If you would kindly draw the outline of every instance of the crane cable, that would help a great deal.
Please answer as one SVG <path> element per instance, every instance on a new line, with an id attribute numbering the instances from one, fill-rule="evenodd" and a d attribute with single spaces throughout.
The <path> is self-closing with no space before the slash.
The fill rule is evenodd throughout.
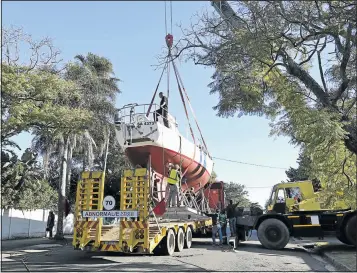
<path id="1" fill-rule="evenodd" d="M 167 27 L 167 1 L 164 1 L 165 5 L 165 35 L 168 34 Z M 172 1 L 170 1 L 170 25 L 171 23 L 170 28 L 170 32 L 172 33 L 173 20 L 172 11 Z"/>
<path id="2" fill-rule="evenodd" d="M 170 1 L 170 19 L 171 23 L 170 28 L 170 33 L 168 33 L 167 18 L 167 1 L 163 1 L 165 2 L 165 36 L 173 34 L 172 33 L 172 24 L 173 20 L 172 11 L 172 1 Z M 170 93 L 170 67 L 168 64 L 167 69 L 167 99 L 169 99 Z M 169 58 L 171 54 L 171 45 L 170 47 L 167 43 L 168 47 L 168 53 L 167 58 Z M 168 61 L 169 63 L 169 60 Z"/>

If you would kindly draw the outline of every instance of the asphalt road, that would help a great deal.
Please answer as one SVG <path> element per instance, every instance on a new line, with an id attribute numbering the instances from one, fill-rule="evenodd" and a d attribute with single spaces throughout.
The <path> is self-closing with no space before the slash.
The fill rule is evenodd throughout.
<path id="1" fill-rule="evenodd" d="M 281 271 L 285 272 L 298 271 L 337 271 L 332 266 L 326 263 L 323 259 L 316 255 L 311 254 L 301 247 L 295 244 L 290 244 L 282 251 L 273 251 L 265 249 L 261 246 L 254 236 L 251 241 L 245 243 L 239 246 L 238 250 L 233 251 L 225 248 L 214 247 L 210 245 L 209 239 L 200 239 L 194 243 L 191 249 L 176 253 L 172 257 L 162 256 L 145 256 L 123 255 L 112 253 L 87 253 L 79 251 L 74 251 L 71 245 L 62 245 L 53 240 L 53 244 L 42 244 L 9 250 L 2 250 L 2 271 L 14 272 L 19 271 L 42 271 L 46 272 L 55 271 L 88 271 L 92 272 L 125 271 L 133 271 L 137 272 L 152 271 L 161 271 L 165 272 L 176 271 L 206 272 L 215 271 Z"/>

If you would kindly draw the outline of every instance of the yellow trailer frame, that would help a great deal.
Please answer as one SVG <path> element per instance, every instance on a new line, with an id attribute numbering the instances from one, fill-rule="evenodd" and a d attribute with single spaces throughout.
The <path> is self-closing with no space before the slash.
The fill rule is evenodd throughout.
<path id="1" fill-rule="evenodd" d="M 76 216 L 74 228 L 74 232 L 73 245 L 75 249 L 95 251 L 111 251 L 129 253 L 153 254 L 161 252 L 172 255 L 174 251 L 182 251 L 183 248 L 190 248 L 192 241 L 192 234 L 202 229 L 208 229 L 212 227 L 212 222 L 210 218 L 195 220 L 196 219 L 188 220 L 175 221 L 165 220 L 158 220 L 152 210 L 151 204 L 150 187 L 151 178 L 149 169 L 145 168 L 131 169 L 125 170 L 121 179 L 120 204 L 120 210 L 125 212 L 134 210 L 138 212 L 138 217 L 132 218 L 121 218 L 118 225 L 103 225 L 103 218 L 91 219 L 82 217 L 82 210 L 103 210 L 104 186 L 105 173 L 101 172 L 84 172 L 82 175 L 82 180 L 78 182 L 76 200 Z"/>

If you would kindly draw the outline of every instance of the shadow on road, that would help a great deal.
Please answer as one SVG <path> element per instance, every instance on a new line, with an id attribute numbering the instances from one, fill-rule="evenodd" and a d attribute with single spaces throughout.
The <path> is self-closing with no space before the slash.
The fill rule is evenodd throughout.
<path id="1" fill-rule="evenodd" d="M 2 271 L 7 272 L 26 271 L 26 266 L 30 272 L 35 271 L 49 272 L 68 271 L 87 271 L 91 272 L 108 271 L 112 272 L 119 271 L 132 271 L 136 272 L 151 271 L 170 272 L 195 271 L 204 271 L 220 263 L 224 263 L 215 270 L 225 272 L 232 270 L 227 270 L 223 264 L 226 263 L 237 264 L 237 267 L 230 267 L 236 271 L 249 271 L 253 268 L 257 271 L 283 271 L 287 272 L 296 271 L 326 271 L 324 263 L 313 258 L 308 251 L 296 245 L 290 244 L 285 249 L 278 251 L 266 249 L 254 240 L 240 244 L 234 251 L 226 245 L 222 248 L 209 245 L 193 245 L 191 250 L 185 250 L 180 253 L 175 253 L 173 257 L 163 256 L 147 256 L 131 254 L 124 254 L 112 252 L 91 252 L 75 251 L 71 245 L 49 249 L 44 246 L 41 252 L 29 253 L 23 253 L 18 256 L 19 251 L 12 256 L 7 257 L 8 261 L 2 263 Z"/>
<path id="2" fill-rule="evenodd" d="M 105 271 L 109 271 L 113 272 L 118 271 L 136 271 L 134 272 L 147 271 L 177 272 L 186 271 L 205 271 L 193 265 L 187 264 L 180 262 L 172 263 L 167 263 L 167 257 L 157 257 L 153 260 L 153 256 L 133 255 L 110 252 L 89 252 L 75 251 L 70 246 L 54 249 L 39 253 L 24 253 L 24 255 L 18 255 L 19 251 L 14 255 L 6 257 L 11 261 L 2 262 L 2 272 L 37 271 L 47 272 L 54 271 L 87 271 L 92 272 Z"/>
<path id="3" fill-rule="evenodd" d="M 275 262 L 280 265 L 278 270 L 273 270 L 276 271 L 287 272 L 286 265 L 296 265 L 296 268 L 289 268 L 289 272 L 293 271 L 297 271 L 302 272 L 300 265 L 305 265 L 311 269 L 302 271 L 312 271 L 326 272 L 326 263 L 321 260 L 316 260 L 310 255 L 311 251 L 307 251 L 307 250 L 299 246 L 289 245 L 282 250 L 271 250 L 265 248 L 257 242 L 253 241 L 254 242 L 247 242 L 239 244 L 237 248 L 233 250 L 231 247 L 225 246 L 222 248 L 215 246 L 207 245 L 205 248 L 212 251 L 233 253 L 242 254 L 254 254 L 258 256 L 265 257 L 276 257 L 277 261 Z M 295 261 L 293 263 L 292 260 L 297 258 L 300 262 Z M 240 271 L 238 267 L 235 271 Z M 256 271 L 260 271 L 258 267 Z M 263 268 L 262 271 L 266 271 Z M 289 255 L 291 258 L 290 260 Z"/>

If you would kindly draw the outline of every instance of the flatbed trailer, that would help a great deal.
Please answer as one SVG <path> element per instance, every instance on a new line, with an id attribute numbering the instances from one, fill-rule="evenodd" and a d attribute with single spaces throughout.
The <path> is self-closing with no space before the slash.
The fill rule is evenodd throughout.
<path id="1" fill-rule="evenodd" d="M 249 213 L 237 216 L 236 228 L 238 236 L 236 238 L 236 246 L 241 241 L 247 241 L 247 233 L 252 230 L 257 230 L 258 239 L 263 246 L 269 249 L 283 249 L 288 243 L 291 237 L 309 237 L 322 238 L 328 236 L 333 236 L 338 238 L 344 244 L 356 246 L 356 228 L 357 210 L 332 211 L 323 210 L 319 211 L 298 211 L 285 214 L 273 212 L 261 215 L 252 215 Z"/>
<path id="2" fill-rule="evenodd" d="M 120 204 L 120 211 L 103 211 L 105 174 L 101 172 L 84 172 L 77 186 L 76 205 L 76 215 L 74 229 L 73 245 L 75 250 L 98 251 L 105 251 L 142 254 L 161 254 L 172 255 L 175 251 L 179 252 L 186 248 L 191 248 L 193 235 L 199 233 L 204 233 L 206 229 L 212 229 L 212 219 L 186 208 L 171 208 L 160 218 L 155 216 L 152 208 L 153 204 L 151 196 L 151 179 L 150 170 L 145 168 L 125 170 L 121 179 Z M 113 224 L 103 224 L 103 216 L 108 216 L 118 220 L 115 216 L 119 216 L 120 220 Z"/>

